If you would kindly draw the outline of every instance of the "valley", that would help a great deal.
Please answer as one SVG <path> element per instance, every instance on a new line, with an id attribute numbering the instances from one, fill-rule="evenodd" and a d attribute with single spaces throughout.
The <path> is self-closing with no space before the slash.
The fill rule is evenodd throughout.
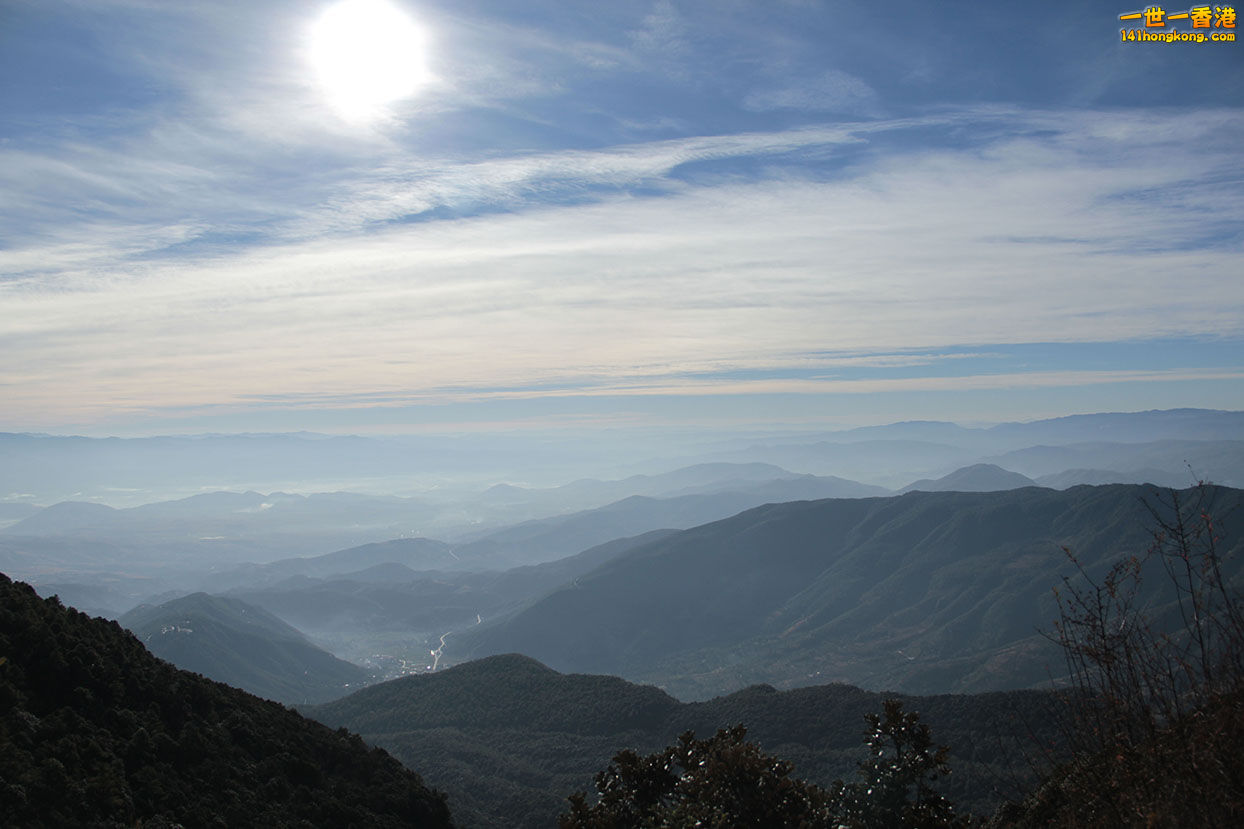
<path id="1" fill-rule="evenodd" d="M 1221 576 L 1231 592 L 1244 587 L 1244 490 L 1224 485 L 1170 487 L 1144 482 L 1098 483 L 1158 469 L 1175 481 L 1174 453 L 1197 459 L 1235 482 L 1244 468 L 1236 440 L 1192 440 L 1179 431 L 1223 419 L 1140 415 L 1106 417 L 1113 435 L 1133 434 L 1139 443 L 1108 445 L 1080 440 L 1102 425 L 1095 420 L 976 431 L 903 423 L 832 443 L 768 445 L 766 458 L 806 451 L 806 470 L 826 459 L 908 450 L 914 437 L 959 441 L 943 461 L 963 465 L 919 477 L 932 454 L 917 452 L 905 485 L 893 488 L 752 460 L 706 460 L 671 470 L 537 488 L 504 485 L 432 495 L 213 493 L 134 506 L 70 502 L 17 510 L 0 533 L 0 566 L 89 613 L 114 618 L 154 655 L 186 670 L 286 705 L 384 748 L 446 795 L 455 820 L 464 826 L 548 826 L 619 748 L 653 752 L 689 729 L 702 735 L 742 722 L 759 746 L 792 762 L 801 777 L 826 787 L 854 770 L 865 715 L 898 697 L 950 745 L 956 774 L 942 789 L 965 810 L 984 815 L 1031 789 L 1033 744 L 1062 746 L 1060 693 L 1074 681 L 1053 631 L 1064 610 L 1054 589 L 1085 590 L 1136 555 L 1142 587 L 1133 598 L 1159 624 L 1177 628 L 1179 607 L 1165 590 L 1162 558 L 1144 558 L 1158 528 L 1193 509 L 1212 515 Z M 420 521 L 447 529 L 441 538 L 393 534 Z M 1037 436 L 1065 444 L 1014 448 Z"/>

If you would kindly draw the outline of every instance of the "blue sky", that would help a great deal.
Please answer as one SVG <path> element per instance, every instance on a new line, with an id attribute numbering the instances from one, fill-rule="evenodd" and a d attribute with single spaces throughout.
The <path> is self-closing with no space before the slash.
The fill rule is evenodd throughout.
<path id="1" fill-rule="evenodd" d="M 1143 9 L 1095 3 L 563 2 L 396 2 L 420 33 L 405 50 L 421 64 L 418 90 L 359 115 L 326 92 L 313 26 L 333 3 L 8 0 L 0 9 L 0 430 L 95 434 L 308 430 L 346 432 L 605 429 L 810 429 L 931 418 L 977 423 L 1096 411 L 1183 407 L 1244 408 L 1244 96 L 1244 56 L 1238 43 L 1122 43 L 1119 15 Z"/>

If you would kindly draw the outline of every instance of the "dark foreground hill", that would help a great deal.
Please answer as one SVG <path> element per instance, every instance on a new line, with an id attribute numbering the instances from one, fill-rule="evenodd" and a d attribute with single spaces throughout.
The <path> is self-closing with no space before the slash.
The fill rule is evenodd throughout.
<path id="1" fill-rule="evenodd" d="M 822 784 L 851 777 L 863 753 L 864 714 L 880 712 L 886 695 L 835 684 L 780 692 L 762 685 L 702 703 L 682 703 L 653 687 L 633 684 L 612 676 L 563 675 L 530 658 L 512 654 L 486 658 L 433 674 L 411 676 L 370 687 L 333 703 L 304 709 L 327 725 L 352 728 L 425 774 L 434 785 L 447 791 L 457 819 L 466 826 L 547 827 L 566 809 L 565 797 L 572 791 L 590 789 L 593 775 L 624 747 L 647 753 L 669 743 L 686 729 L 708 737 L 718 728 L 744 723 L 749 737 L 767 751 L 794 763 L 796 776 Z M 984 813 L 1031 785 L 1029 734 L 1048 741 L 1056 736 L 1048 710 L 1054 697 L 1044 692 L 1025 691 L 965 696 L 902 697 L 906 710 L 919 712 L 939 742 L 950 744 L 953 773 L 944 792 L 964 808 Z"/>
<path id="2" fill-rule="evenodd" d="M 1041 634 L 1059 617 L 1053 589 L 1075 570 L 1062 548 L 1071 549 L 1088 572 L 1097 576 L 1123 557 L 1142 554 L 1152 542 L 1153 515 L 1172 494 L 1154 487 L 1119 485 L 1057 491 L 1032 487 L 995 493 L 914 492 L 894 498 L 838 499 L 768 505 L 640 545 L 586 573 L 508 618 L 467 630 L 449 641 L 446 652 L 454 660 L 511 652 L 525 653 L 559 670 L 611 674 L 660 685 L 683 698 L 703 698 L 760 682 L 787 688 L 831 681 L 917 693 L 971 692 L 1039 686 L 1063 668 L 1060 654 Z M 1244 491 L 1209 486 L 1205 501 L 1215 516 L 1229 584 L 1244 578 L 1239 551 L 1244 551 Z M 1156 570 L 1147 584 L 1162 585 L 1161 566 L 1151 561 Z"/>
<path id="3" fill-rule="evenodd" d="M 120 625 L 134 632 L 154 654 L 182 668 L 266 698 L 290 704 L 326 702 L 358 689 L 370 679 L 368 673 L 358 666 L 339 659 L 308 641 L 299 631 L 259 607 L 232 598 L 196 593 L 155 606 L 143 605 L 120 617 Z"/>
<path id="4" fill-rule="evenodd" d="M 178 669 L 152 656 L 135 637 L 115 624 L 64 608 L 56 598 L 41 600 L 30 587 L 0 574 L 0 825 L 120 827 L 171 822 L 187 827 L 238 826 L 451 826 L 445 799 L 383 751 L 368 749 L 357 735 L 328 729 L 276 704 Z"/>

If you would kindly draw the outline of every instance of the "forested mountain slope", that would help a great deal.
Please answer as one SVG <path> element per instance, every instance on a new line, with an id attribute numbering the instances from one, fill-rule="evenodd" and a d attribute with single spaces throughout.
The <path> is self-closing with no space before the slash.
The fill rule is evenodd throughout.
<path id="1" fill-rule="evenodd" d="M 0 574 L 0 824 L 8 826 L 132 826 L 165 821 L 189 827 L 226 826 L 307 826 L 446 827 L 452 825 L 444 799 L 386 753 L 369 749 L 358 737 L 343 730 L 334 732 L 288 709 L 174 667 L 152 656 L 134 636 L 115 624 L 64 608 L 56 599 L 41 600 L 30 587 Z"/>
<path id="2" fill-rule="evenodd" d="M 358 689 L 368 681 L 368 672 L 313 645 L 297 630 L 261 608 L 233 598 L 197 593 L 155 606 L 141 606 L 120 617 L 120 624 L 133 632 L 156 655 L 186 669 L 266 698 L 290 704 L 326 702 Z"/>
<path id="3" fill-rule="evenodd" d="M 596 508 L 553 517 L 533 520 L 490 532 L 478 539 L 454 548 L 464 563 L 485 561 L 490 568 L 500 561 L 512 566 L 552 561 L 622 537 L 629 537 L 657 529 L 683 529 L 720 519 L 761 504 L 798 499 L 834 497 L 858 497 L 885 493 L 881 489 L 848 481 L 810 476 L 795 476 L 789 478 L 758 483 L 749 482 L 737 489 L 658 498 L 636 495 Z"/>
<path id="4" fill-rule="evenodd" d="M 763 681 L 787 688 L 832 680 L 922 694 L 1020 688 L 1042 683 L 1062 669 L 1057 651 L 1040 635 L 1058 616 L 1053 590 L 1074 568 L 1062 548 L 1072 550 L 1088 572 L 1099 574 L 1119 557 L 1145 552 L 1154 522 L 1146 504 L 1156 505 L 1170 494 L 1152 487 L 1119 485 L 1058 491 L 1034 488 L 988 493 L 910 493 L 899 497 L 772 504 L 645 544 L 584 575 L 514 615 L 460 634 L 446 650 L 456 660 L 508 652 L 526 653 L 559 670 L 611 673 L 658 684 L 683 698 L 702 698 Z M 1226 553 L 1244 544 L 1241 490 L 1210 488 Z M 1227 556 L 1233 568 L 1229 578 L 1239 577 L 1239 556 Z"/>
<path id="5" fill-rule="evenodd" d="M 531 659 L 513 654 L 491 657 L 432 674 L 407 677 L 371 687 L 333 703 L 304 709 L 325 724 L 352 728 L 422 771 L 433 784 L 447 791 L 456 818 L 466 826 L 547 827 L 565 809 L 568 793 L 590 788 L 593 774 L 623 747 L 652 752 L 688 729 L 708 737 L 718 728 L 744 723 L 751 738 L 768 751 L 794 763 L 797 777 L 823 783 L 851 776 L 863 753 L 864 714 L 880 712 L 885 695 L 836 684 L 780 692 L 763 685 L 701 703 L 681 703 L 657 689 L 608 676 L 560 674 Z M 967 696 L 903 697 L 906 710 L 918 711 L 940 742 L 951 745 L 953 774 L 944 791 L 963 807 L 987 814 L 1001 800 L 1022 793 L 1032 780 L 1027 764 L 1030 733 L 1047 740 L 1056 738 L 1049 712 L 1053 699 L 1048 693 L 1028 691 Z"/>

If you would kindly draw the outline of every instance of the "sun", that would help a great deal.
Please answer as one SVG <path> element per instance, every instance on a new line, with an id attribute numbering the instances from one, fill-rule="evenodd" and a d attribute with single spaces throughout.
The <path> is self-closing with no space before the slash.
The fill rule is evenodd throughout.
<path id="1" fill-rule="evenodd" d="M 413 94 L 431 78 L 426 68 L 426 33 L 412 18 L 387 0 L 343 0 L 329 7 L 311 27 L 308 55 L 317 81 L 333 109 L 347 121 L 372 121 L 385 114 L 393 103 Z"/>

